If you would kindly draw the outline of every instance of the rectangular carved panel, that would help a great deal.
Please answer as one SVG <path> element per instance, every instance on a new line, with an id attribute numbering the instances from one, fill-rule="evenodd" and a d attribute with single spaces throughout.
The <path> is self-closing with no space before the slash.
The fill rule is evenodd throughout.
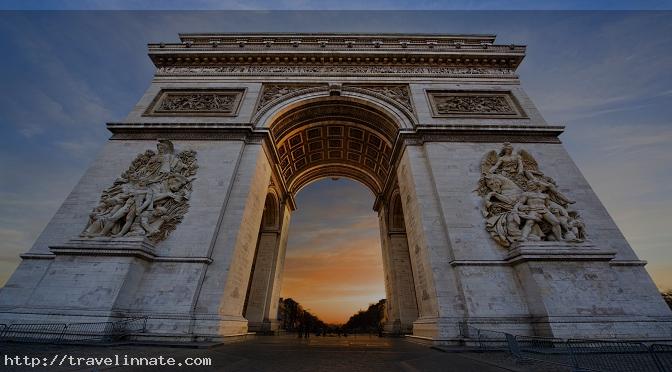
<path id="1" fill-rule="evenodd" d="M 236 116 L 245 90 L 241 89 L 166 89 L 161 90 L 144 114 L 150 116 Z"/>
<path id="2" fill-rule="evenodd" d="M 493 118 L 522 118 L 526 117 L 524 112 L 511 92 L 473 91 L 429 91 L 427 92 L 434 117 L 470 117 Z"/>

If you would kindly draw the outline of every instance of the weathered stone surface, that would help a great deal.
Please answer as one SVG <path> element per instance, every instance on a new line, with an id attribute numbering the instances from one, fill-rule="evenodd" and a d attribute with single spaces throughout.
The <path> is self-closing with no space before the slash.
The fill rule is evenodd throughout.
<path id="1" fill-rule="evenodd" d="M 519 84 L 515 70 L 524 56 L 524 46 L 495 46 L 493 36 L 409 35 L 326 35 L 327 44 L 309 35 L 293 35 L 303 43 L 289 43 L 276 35 L 270 44 L 254 35 L 239 43 L 224 35 L 183 35 L 184 44 L 150 45 L 150 55 L 158 70 L 146 93 L 124 121 L 107 125 L 113 134 L 0 292 L 0 323 L 91 322 L 129 315 L 149 315 L 147 338 L 179 341 L 220 340 L 254 330 L 274 331 L 291 212 L 296 208 L 294 196 L 304 185 L 323 177 L 349 177 L 360 181 L 373 190 L 380 219 L 387 301 L 387 331 L 412 333 L 441 344 L 458 341 L 460 324 L 542 336 L 648 338 L 667 337 L 672 315 L 640 261 L 558 139 L 563 127 L 549 126 Z M 188 207 L 170 232 L 152 240 L 150 216 L 144 234 L 134 237 L 93 228 L 89 237 L 80 236 L 105 191 L 139 155 L 153 149 L 158 140 L 169 140 L 177 151 L 194 151 L 198 166 L 188 199 Z M 508 232 L 495 241 L 482 212 L 496 216 L 476 190 L 484 175 L 484 154 L 490 175 L 519 167 L 515 154 L 498 153 L 508 141 L 522 159 L 533 159 L 544 176 L 556 182 L 541 193 L 555 195 L 556 204 L 576 211 L 585 225 L 586 236 L 562 226 L 540 226 L 542 232 L 554 231 L 555 239 L 523 239 Z M 264 210 L 269 194 L 276 200 L 271 228 Z M 518 200 L 523 211 L 532 208 L 530 200 Z M 170 98 L 166 92 L 183 92 L 183 96 Z"/>

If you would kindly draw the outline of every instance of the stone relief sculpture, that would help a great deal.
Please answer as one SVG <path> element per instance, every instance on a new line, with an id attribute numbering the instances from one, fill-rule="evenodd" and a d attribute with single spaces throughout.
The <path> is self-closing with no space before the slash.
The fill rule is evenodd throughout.
<path id="1" fill-rule="evenodd" d="M 257 106 L 256 111 L 260 110 L 266 106 L 271 102 L 281 98 L 282 97 L 289 96 L 293 94 L 307 89 L 317 87 L 321 85 L 317 84 L 264 84 L 261 93 L 259 102 Z"/>
<path id="2" fill-rule="evenodd" d="M 353 65 L 342 65 L 317 64 L 313 65 L 252 65 L 208 66 L 193 66 L 179 67 L 175 66 L 157 67 L 157 74 L 179 75 L 184 74 L 297 74 L 305 75 L 316 74 L 322 75 L 351 74 L 360 74 L 364 75 L 375 74 L 402 74 L 445 75 L 488 75 L 509 76 L 513 77 L 514 69 L 510 68 L 470 67 L 448 66 L 411 66 L 365 65 L 361 66 Z"/>
<path id="3" fill-rule="evenodd" d="M 380 94 L 392 100 L 397 102 L 410 111 L 413 112 L 413 106 L 411 100 L 411 94 L 409 89 L 407 85 L 350 85 L 353 87 L 364 89 Z"/>
<path id="4" fill-rule="evenodd" d="M 167 89 L 158 93 L 154 101 L 142 115 L 155 116 L 182 116 L 186 115 L 223 116 L 235 116 L 245 90 L 241 89 Z"/>
<path id="5" fill-rule="evenodd" d="M 168 93 L 163 97 L 155 111 L 178 112 L 197 112 L 201 111 L 208 112 L 230 112 L 234 111 L 234 106 L 238 96 L 234 94 L 208 93 L 174 94 Z"/>
<path id="6" fill-rule="evenodd" d="M 81 236 L 86 237 L 101 237 L 144 236 L 154 243 L 164 240 L 182 219 L 189 207 L 188 202 L 197 168 L 196 152 L 192 150 L 182 151 L 176 154 L 172 142 L 168 140 L 158 140 L 156 152 L 149 150 L 137 156 L 128 169 L 120 177 L 115 180 L 113 185 L 103 191 L 99 203 L 89 215 L 89 221 Z"/>
<path id="7" fill-rule="evenodd" d="M 435 97 L 436 112 L 440 114 L 463 113 L 480 113 L 511 114 L 516 113 L 504 96 L 482 96 L 460 95 L 445 95 Z"/>
<path id="8" fill-rule="evenodd" d="M 493 150 L 487 153 L 481 163 L 481 177 L 476 191 L 483 199 L 483 213 L 486 220 L 486 229 L 495 241 L 507 248 L 516 242 L 533 241 L 557 241 L 580 242 L 586 240 L 585 225 L 577 212 L 569 208 L 574 202 L 558 190 L 555 181 L 541 172 L 535 159 L 524 149 L 514 153 L 511 143 L 505 143 L 499 153 Z"/>

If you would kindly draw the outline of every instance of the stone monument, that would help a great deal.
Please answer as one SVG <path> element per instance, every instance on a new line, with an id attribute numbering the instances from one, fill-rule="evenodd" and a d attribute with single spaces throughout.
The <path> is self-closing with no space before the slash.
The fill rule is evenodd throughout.
<path id="1" fill-rule="evenodd" d="M 0 294 L 0 323 L 98 322 L 133 316 L 149 316 L 146 339 L 181 341 L 221 340 L 253 332 L 272 332 L 278 328 L 277 311 L 290 216 L 297 207 L 294 197 L 306 184 L 325 177 L 346 177 L 361 182 L 377 196 L 373 207 L 379 216 L 385 279 L 387 329 L 446 344 L 458 340 L 464 324 L 525 335 L 642 339 L 669 338 L 672 315 L 643 266 L 560 142 L 563 127 L 547 124 L 521 87 L 516 70 L 526 54 L 524 45 L 496 45 L 494 35 L 340 34 L 181 34 L 179 43 L 149 44 L 149 55 L 157 70 L 149 88 L 124 121 L 106 124 L 112 136 L 32 247 Z"/>

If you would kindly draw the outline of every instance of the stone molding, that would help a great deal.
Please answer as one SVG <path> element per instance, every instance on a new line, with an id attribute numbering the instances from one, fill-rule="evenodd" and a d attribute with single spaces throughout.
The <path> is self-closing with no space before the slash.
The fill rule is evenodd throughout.
<path id="1" fill-rule="evenodd" d="M 20 258 L 25 259 L 34 259 L 38 260 L 43 259 L 50 260 L 55 258 L 55 255 L 50 253 L 49 254 L 35 253 L 25 253 L 20 255 Z"/>
<path id="2" fill-rule="evenodd" d="M 143 114 L 143 116 L 237 116 L 241 101 L 247 89 L 209 89 L 163 89 L 159 92 Z"/>
<path id="3" fill-rule="evenodd" d="M 501 67 L 475 67 L 441 66 L 385 65 L 343 65 L 318 62 L 314 64 L 298 65 L 288 65 L 272 64 L 256 65 L 252 64 L 217 66 L 209 66 L 187 65 L 158 67 L 155 76 L 186 76 L 190 75 L 223 76 L 257 75 L 262 76 L 331 76 L 335 77 L 350 76 L 395 77 L 408 78 L 409 75 L 421 77 L 444 78 L 475 78 L 518 79 L 513 68 Z"/>
<path id="4" fill-rule="evenodd" d="M 618 266 L 617 261 L 612 261 L 616 255 L 615 251 L 604 250 L 596 247 L 593 243 L 589 242 L 578 243 L 556 242 L 522 242 L 511 248 L 505 257 L 501 260 L 454 260 L 450 262 L 450 266 L 515 266 L 521 263 L 531 261 L 561 261 L 565 262 L 588 261 L 610 261 L 610 264 Z M 627 266 L 632 266 L 631 261 L 627 261 Z M 637 265 L 641 265 L 641 261 L 637 261 Z"/>
<path id="5" fill-rule="evenodd" d="M 525 56 L 525 47 L 520 45 L 495 45 L 495 35 L 385 34 L 274 34 L 181 34 L 181 43 L 160 43 L 148 44 L 149 55 L 160 73 L 163 67 L 204 67 L 208 66 L 234 68 L 227 71 L 239 74 L 286 73 L 285 67 L 290 67 L 297 73 L 299 68 L 302 74 L 318 73 L 322 74 L 334 72 L 345 73 L 360 73 L 351 68 L 372 68 L 364 73 L 391 73 L 388 67 L 406 66 L 417 67 L 427 66 L 505 68 L 515 70 Z M 274 72 L 268 71 L 268 66 L 273 66 Z M 345 67 L 350 71 L 345 71 L 340 68 Z M 414 73 L 407 71 L 399 73 Z M 438 74 L 449 73 L 444 71 Z"/>
<path id="6" fill-rule="evenodd" d="M 164 138 L 178 140 L 230 140 L 249 141 L 254 140 L 254 137 L 259 135 L 260 130 L 256 130 L 249 124 L 215 124 L 193 123 L 107 123 L 107 129 L 113 134 L 111 140 L 156 140 L 159 138 Z"/>
<path id="7" fill-rule="evenodd" d="M 105 237 L 83 238 L 79 237 L 70 239 L 65 244 L 50 246 L 50 250 L 56 255 L 85 255 L 108 256 L 131 256 L 147 260 L 152 261 L 156 255 L 156 248 L 145 236 L 138 236 L 136 237 Z"/>
<path id="8" fill-rule="evenodd" d="M 49 255 L 39 255 L 31 254 L 21 255 L 25 259 L 52 259 L 57 255 L 96 256 L 106 256 L 123 257 L 127 256 L 139 258 L 146 261 L 155 262 L 196 263 L 211 263 L 212 259 L 208 257 L 187 257 L 157 256 L 155 246 L 145 237 L 106 237 L 84 238 L 79 237 L 68 240 L 66 243 L 49 247 L 53 254 Z"/>
<path id="9" fill-rule="evenodd" d="M 220 48 L 252 48 L 256 47 L 267 48 L 293 48 L 325 50 L 346 48 L 363 49 L 405 49 L 422 48 L 433 49 L 449 46 L 457 48 L 467 48 L 486 49 L 494 47 L 495 34 L 409 34 L 387 33 L 366 34 L 360 33 L 271 33 L 258 34 L 236 33 L 179 33 L 181 44 L 171 44 L 172 47 L 178 45 L 191 48 L 196 48 L 200 46 Z"/>
<path id="10" fill-rule="evenodd" d="M 645 260 L 614 260 L 609 263 L 611 267 L 612 266 L 646 266 L 649 262 Z"/>
<path id="11" fill-rule="evenodd" d="M 406 145 L 421 145 L 426 142 L 475 142 L 498 143 L 510 142 L 511 143 L 561 143 L 558 137 L 564 130 L 564 126 L 497 125 L 459 125 L 420 125 L 416 127 L 414 131 L 401 132 L 400 136 Z"/>
<path id="12" fill-rule="evenodd" d="M 517 244 L 511 248 L 505 258 L 507 263 L 513 265 L 529 261 L 562 261 L 566 262 L 573 261 L 612 261 L 617 252 L 597 248 L 591 242 L 573 243 L 554 241 L 537 241 L 535 242 L 522 242 Z"/>
<path id="13" fill-rule="evenodd" d="M 512 118 L 516 119 L 527 118 L 527 116 L 522 108 L 510 91 L 484 91 L 462 90 L 426 90 L 433 117 L 442 118 Z"/>

